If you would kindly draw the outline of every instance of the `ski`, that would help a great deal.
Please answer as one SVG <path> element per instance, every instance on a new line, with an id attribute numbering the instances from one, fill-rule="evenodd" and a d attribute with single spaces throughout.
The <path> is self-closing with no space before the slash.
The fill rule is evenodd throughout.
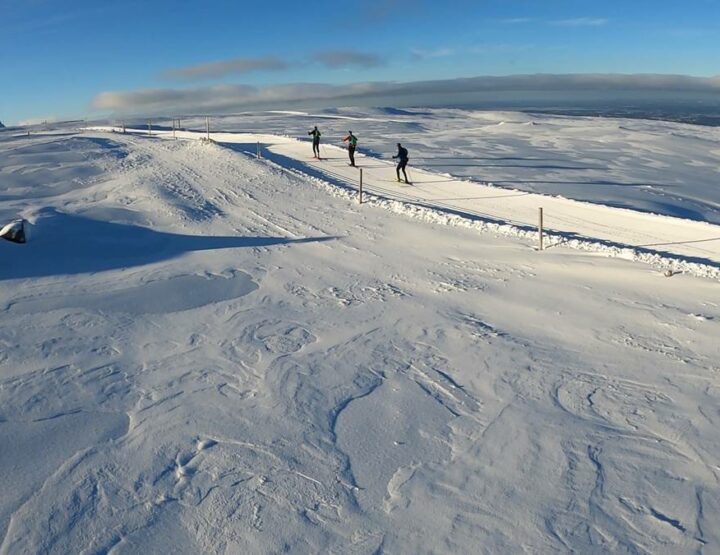
<path id="1" fill-rule="evenodd" d="M 379 181 L 390 183 L 393 183 L 401 185 L 413 185 L 413 183 L 412 182 L 408 182 L 400 181 L 389 179 L 380 179 Z"/>

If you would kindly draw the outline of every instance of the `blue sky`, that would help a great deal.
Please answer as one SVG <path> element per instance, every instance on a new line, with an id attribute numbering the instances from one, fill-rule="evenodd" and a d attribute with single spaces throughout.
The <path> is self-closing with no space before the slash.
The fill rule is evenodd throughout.
<path id="1" fill-rule="evenodd" d="M 0 120 L 13 123 L 33 118 L 78 117 L 123 109 L 129 102 L 142 102 L 142 90 L 162 90 L 166 95 L 190 89 L 212 95 L 223 85 L 258 87 L 255 96 L 279 94 L 272 88 L 291 83 L 339 85 L 362 82 L 438 80 L 489 75 L 535 74 L 638 73 L 678 74 L 705 77 L 720 75 L 720 0 L 474 0 L 425 1 L 421 0 L 305 1 L 174 1 L 0 0 Z M 309 94 L 305 88 L 292 90 L 292 94 Z M 139 93 L 128 98 L 122 93 Z M 239 94 L 235 88 L 225 94 Z"/>

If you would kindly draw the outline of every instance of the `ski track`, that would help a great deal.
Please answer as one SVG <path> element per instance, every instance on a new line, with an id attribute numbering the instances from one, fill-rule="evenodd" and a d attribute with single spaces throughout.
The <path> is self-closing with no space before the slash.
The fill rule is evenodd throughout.
<path id="1" fill-rule="evenodd" d="M 407 220 L 327 194 L 326 186 L 217 145 L 113 134 L 85 135 L 46 142 L 27 140 L 0 155 L 14 156 L 25 148 L 60 148 L 67 141 L 82 154 L 65 164 L 86 167 L 88 178 L 38 195 L 36 204 L 20 195 L 3 198 L 2 210 L 31 211 L 51 203 L 70 213 L 92 207 L 128 221 L 143 213 L 146 226 L 182 233 L 284 238 L 335 237 L 333 241 L 194 251 L 128 269 L 7 280 L 0 297 L 7 319 L 0 331 L 0 426 L 48 426 L 101 413 L 107 423 L 90 445 L 66 454 L 46 473 L 22 471 L 28 485 L 8 512 L 0 553 L 253 552 L 290 551 L 300 553 L 548 552 L 711 553 L 720 546 L 713 524 L 720 515 L 717 361 L 720 305 L 686 297 L 663 282 L 663 306 L 647 291 L 648 275 L 632 266 L 614 265 L 644 285 L 638 288 L 606 272 L 600 278 L 579 273 L 586 260 L 560 255 L 548 262 L 506 254 L 527 248 L 494 237 L 481 259 L 463 246 L 479 240 L 469 230 L 432 229 L 424 249 L 408 246 L 405 238 L 431 224 Z M 210 295 L 207 304 L 167 303 L 158 311 L 104 309 L 92 295 L 134 290 L 142 306 L 144 283 L 170 283 L 179 276 L 205 276 L 191 287 L 213 291 L 240 271 L 258 285 L 257 291 Z M 706 294 L 716 283 L 681 277 L 684 281 Z M 20 472 L 15 461 L 0 457 L 0 472 Z M 562 299 L 582 290 L 587 308 Z M 442 250 L 452 232 L 468 242 Z M 613 318 L 602 311 L 609 305 L 623 317 Z M 541 309 L 527 297 L 548 299 Z M 385 253 L 407 251 L 397 262 Z M 607 293 L 595 281 L 609 281 Z"/>
<path id="2" fill-rule="evenodd" d="M 448 225 L 457 225 L 508 236 L 534 238 L 537 206 L 543 204 L 554 222 L 545 233 L 549 248 L 560 245 L 602 253 L 607 256 L 618 256 L 704 277 L 718 278 L 718 227 L 690 220 L 670 219 L 628 210 L 620 202 L 613 208 L 571 201 L 559 196 L 535 196 L 524 203 L 521 198 L 514 204 L 509 198 L 531 195 L 530 191 L 522 192 L 514 188 L 506 192 L 496 191 L 492 182 L 484 181 L 477 183 L 463 179 L 445 179 L 452 187 L 435 185 L 441 175 L 423 170 L 414 170 L 419 179 L 409 191 L 401 192 L 397 188 L 379 185 L 384 180 L 375 173 L 377 167 L 391 173 L 393 167 L 385 161 L 365 158 L 360 165 L 365 167 L 366 202 L 406 215 Z M 221 133 L 215 135 L 227 148 L 245 150 L 242 140 L 253 144 L 257 139 L 267 143 L 265 149 L 273 164 L 295 175 L 314 180 L 339 196 L 349 198 L 355 193 L 357 174 L 336 161 L 341 150 L 332 144 L 326 147 L 330 154 L 321 162 L 305 162 L 303 143 L 283 137 L 263 135 Z M 182 132 L 183 139 L 198 139 L 202 134 Z M 599 170 L 603 168 L 569 166 L 558 169 Z M 448 195 L 464 194 L 463 198 L 442 198 Z M 669 154 L 661 149 L 656 155 Z M 539 170 L 544 166 L 532 166 Z"/>

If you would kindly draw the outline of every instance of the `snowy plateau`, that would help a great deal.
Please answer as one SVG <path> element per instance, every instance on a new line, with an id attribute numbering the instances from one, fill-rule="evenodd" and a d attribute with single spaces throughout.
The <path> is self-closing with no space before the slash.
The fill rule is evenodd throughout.
<path id="1" fill-rule="evenodd" d="M 657 121 L 449 110 L 342 109 L 317 112 L 264 112 L 212 118 L 208 142 L 203 118 L 184 118 L 173 133 L 171 119 L 147 122 L 108 122 L 5 129 L 0 132 L 0 227 L 22 217 L 28 230 L 28 243 L 0 242 L 0 554 L 263 553 L 412 554 L 617 553 L 720 554 L 720 128 Z M 350 128 L 359 138 L 358 166 L 364 170 L 364 203 L 358 203 L 359 170 L 348 166 L 342 140 Z M 396 183 L 393 159 L 398 141 L 409 149 L 411 185 Z M 323 133 L 323 160 L 313 160 L 307 133 L 316 124 Z M 538 248 L 538 208 L 544 208 L 545 249 Z"/>

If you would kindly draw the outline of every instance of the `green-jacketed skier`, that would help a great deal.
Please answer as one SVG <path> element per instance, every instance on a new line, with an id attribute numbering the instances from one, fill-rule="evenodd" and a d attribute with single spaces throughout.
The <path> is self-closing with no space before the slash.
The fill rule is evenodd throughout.
<path id="1" fill-rule="evenodd" d="M 350 162 L 350 166 L 355 167 L 355 160 L 354 156 L 358 141 L 357 137 L 353 133 L 351 130 L 347 136 L 343 140 L 343 142 L 348 142 L 348 151 Z"/>

